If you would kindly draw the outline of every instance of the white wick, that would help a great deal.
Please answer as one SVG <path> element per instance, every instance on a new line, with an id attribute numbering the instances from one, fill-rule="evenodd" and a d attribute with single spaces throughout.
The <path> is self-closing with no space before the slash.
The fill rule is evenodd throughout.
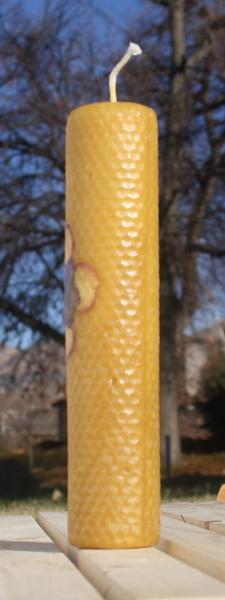
<path id="1" fill-rule="evenodd" d="M 142 51 L 139 45 L 136 44 L 131 42 L 126 52 L 122 58 L 118 63 L 113 69 L 110 74 L 109 79 L 109 85 L 110 101 L 112 102 L 116 102 L 117 100 L 116 89 L 116 83 L 117 77 L 122 68 L 123 68 L 132 56 L 138 55 L 142 54 Z"/>

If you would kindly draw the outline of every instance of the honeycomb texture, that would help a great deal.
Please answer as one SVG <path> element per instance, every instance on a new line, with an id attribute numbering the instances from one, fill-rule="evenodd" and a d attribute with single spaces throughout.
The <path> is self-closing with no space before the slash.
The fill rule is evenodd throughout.
<path id="1" fill-rule="evenodd" d="M 160 502 L 159 479 L 159 308 L 157 124 L 155 113 L 150 109 L 141 105 L 128 103 L 100 103 L 81 107 L 73 111 L 68 119 L 66 150 L 66 175 L 67 189 L 66 220 L 72 233 L 74 245 L 74 262 L 88 265 L 95 271 L 100 283 L 95 304 L 81 314 L 75 307 L 72 326 L 76 342 L 67 362 L 69 470 L 68 482 L 69 502 L 68 509 L 70 542 L 80 547 L 105 548 L 123 548 L 147 546 L 156 543 L 159 533 L 159 508 Z"/>

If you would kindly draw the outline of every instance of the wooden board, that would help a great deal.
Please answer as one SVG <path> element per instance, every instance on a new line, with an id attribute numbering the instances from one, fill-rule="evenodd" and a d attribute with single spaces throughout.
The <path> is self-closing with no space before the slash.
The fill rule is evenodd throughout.
<path id="1" fill-rule="evenodd" d="M 82 572 L 97 588 L 107 600 L 191 600 L 203 599 L 212 600 L 225 598 L 225 585 L 178 560 L 155 548 L 146 548 L 135 550 L 83 550 L 70 546 L 67 537 L 67 520 L 66 513 L 39 513 L 38 521 L 60 548 L 64 552 L 77 564 Z"/>
<path id="2" fill-rule="evenodd" d="M 162 505 L 162 514 L 181 521 L 216 532 L 225 536 L 225 504 L 214 502 L 208 503 L 170 503 Z"/>
<path id="3" fill-rule="evenodd" d="M 193 503 L 184 503 L 162 504 L 162 514 L 181 521 L 207 529 L 211 529 L 216 531 L 218 529 L 214 529 L 214 523 L 218 523 L 225 522 L 225 508 L 222 504 L 214 502 L 210 503 Z M 219 532 L 224 534 L 224 527 Z"/>
<path id="4" fill-rule="evenodd" d="M 211 531 L 207 531 L 198 527 L 194 526 L 167 516 L 162 516 L 161 531 L 161 535 L 158 548 L 196 568 L 197 568 L 221 581 L 225 582 L 225 537 Z"/>
<path id="5" fill-rule="evenodd" d="M 209 529 L 213 531 L 222 535 L 225 535 L 225 519 L 224 521 L 218 522 L 210 522 L 209 525 Z"/>
<path id="6" fill-rule="evenodd" d="M 59 550 L 46 534 L 30 516 L 0 516 L 0 600 L 100 600 L 101 596 L 84 578 L 81 574 Z"/>

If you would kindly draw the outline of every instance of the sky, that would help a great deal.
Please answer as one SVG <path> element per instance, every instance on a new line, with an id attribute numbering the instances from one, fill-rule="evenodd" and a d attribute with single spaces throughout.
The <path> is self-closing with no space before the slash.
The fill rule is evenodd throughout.
<path id="1" fill-rule="evenodd" d="M 107 24 L 107 17 L 112 30 L 113 32 L 113 25 L 115 24 L 117 35 L 118 46 L 120 46 L 120 35 L 132 30 L 132 25 L 136 28 L 136 22 L 140 20 L 142 14 L 146 14 L 146 0 L 85 0 L 85 4 L 89 2 L 91 7 L 96 7 L 96 15 L 106 17 L 102 21 L 101 18 L 98 22 L 96 33 L 100 40 Z M 9 8 L 16 4 L 22 8 L 33 21 L 41 15 L 46 2 L 53 6 L 57 4 L 57 0 L 0 0 L 1 7 Z M 72 7 L 74 1 L 74 17 L 76 14 L 76 6 L 78 1 L 81 7 L 84 0 L 71 0 Z M 134 33 L 134 39 L 129 40 L 139 43 Z"/>
<path id="2" fill-rule="evenodd" d="M 140 11 L 140 7 L 142 3 L 142 0 L 92 0 L 92 3 L 115 19 L 116 23 L 121 19 L 123 23 L 129 21 L 137 15 Z M 17 3 L 24 7 L 29 15 L 33 17 L 34 16 L 40 14 L 42 7 L 44 6 L 45 0 L 21 0 Z M 9 6 L 14 4 L 16 0 L 2 0 L 2 4 Z M 54 4 L 54 0 L 52 0 L 52 4 Z"/>

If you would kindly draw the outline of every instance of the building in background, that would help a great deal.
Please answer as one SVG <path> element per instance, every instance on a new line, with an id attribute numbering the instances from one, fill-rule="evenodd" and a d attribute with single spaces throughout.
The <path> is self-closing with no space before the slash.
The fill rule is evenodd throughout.
<path id="1" fill-rule="evenodd" d="M 55 342 L 51 341 L 33 345 L 29 350 L 23 351 L 16 348 L 4 346 L 0 347 L 0 445 L 11 449 L 24 448 L 28 450 L 40 444 L 50 443 L 65 444 L 67 437 L 67 421 L 65 387 L 65 362 L 64 349 Z M 225 348 L 225 322 L 217 322 L 211 327 L 203 330 L 192 336 L 184 336 L 184 377 L 182 398 L 178 399 L 180 427 L 182 439 L 203 440 L 209 439 L 209 432 L 205 428 L 202 414 L 195 402 L 200 389 L 202 370 L 207 362 L 209 353 L 219 345 Z"/>
<path id="2" fill-rule="evenodd" d="M 0 351 L 0 444 L 8 448 L 29 448 L 45 442 L 53 442 L 66 443 L 66 409 L 65 386 L 65 366 L 64 349 L 54 342 L 42 342 L 33 346 L 27 351 L 1 346 Z"/>
<path id="3" fill-rule="evenodd" d="M 209 357 L 218 351 L 218 348 L 225 350 L 225 321 L 219 321 L 214 323 L 211 327 L 206 328 L 191 336 L 185 336 L 184 341 L 184 392 L 182 396 L 182 401 L 179 405 L 179 420 L 181 437 L 184 441 L 183 446 L 185 450 L 188 447 L 193 449 L 198 447 L 204 449 L 208 443 L 211 435 L 205 423 L 204 411 L 201 408 L 202 397 L 201 390 L 203 373 L 208 363 Z M 196 442 L 196 446 L 190 444 L 191 441 Z"/>

